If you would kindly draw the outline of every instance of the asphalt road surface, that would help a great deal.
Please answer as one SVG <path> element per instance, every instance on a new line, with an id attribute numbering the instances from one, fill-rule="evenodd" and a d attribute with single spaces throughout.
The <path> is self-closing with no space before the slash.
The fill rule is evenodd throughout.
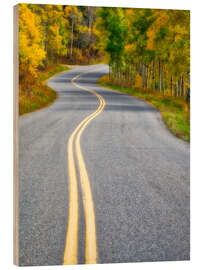
<path id="1" fill-rule="evenodd" d="M 81 66 L 57 75 L 48 81 L 48 85 L 58 92 L 58 98 L 54 104 L 42 110 L 20 117 L 19 126 L 19 187 L 20 191 L 19 202 L 19 265 L 58 265 L 72 263 L 106 263 L 152 261 L 190 260 L 190 202 L 189 171 L 190 161 L 189 144 L 175 137 L 167 130 L 158 111 L 145 102 L 134 97 L 100 87 L 97 83 L 97 79 L 108 72 L 108 67 L 103 64 L 93 66 Z"/>

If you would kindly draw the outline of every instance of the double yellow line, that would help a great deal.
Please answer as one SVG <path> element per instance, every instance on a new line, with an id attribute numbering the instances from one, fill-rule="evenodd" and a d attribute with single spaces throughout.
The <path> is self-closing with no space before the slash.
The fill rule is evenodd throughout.
<path id="1" fill-rule="evenodd" d="M 82 121 L 75 129 L 72 133 L 68 141 L 67 145 L 68 161 L 69 191 L 69 209 L 68 226 L 67 230 L 65 247 L 64 256 L 64 264 L 77 264 L 78 242 L 78 218 L 79 220 L 78 211 L 78 186 L 76 168 L 74 156 L 74 146 L 78 164 L 78 168 L 80 176 L 80 180 L 82 192 L 85 220 L 86 229 L 85 242 L 85 262 L 88 264 L 92 263 L 97 263 L 97 252 L 96 233 L 96 229 L 94 207 L 89 178 L 82 153 L 80 145 L 80 139 L 82 134 L 84 130 L 91 121 L 97 116 L 101 113 L 105 106 L 105 101 L 102 96 L 92 90 L 79 85 L 74 81 L 81 76 L 90 72 L 86 72 L 78 75 L 71 80 L 72 84 L 77 87 L 87 91 L 97 96 L 99 100 L 99 106 L 96 111 L 91 114 Z"/>

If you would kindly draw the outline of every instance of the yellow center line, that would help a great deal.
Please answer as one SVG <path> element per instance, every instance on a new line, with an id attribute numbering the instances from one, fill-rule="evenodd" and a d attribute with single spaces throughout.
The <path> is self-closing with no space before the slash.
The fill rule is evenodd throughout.
<path id="1" fill-rule="evenodd" d="M 73 149 L 74 139 L 76 137 L 75 141 L 76 145 L 76 153 L 80 175 L 81 189 L 82 189 L 84 210 L 85 214 L 86 234 L 85 240 L 86 242 L 86 251 L 85 253 L 86 263 L 96 263 L 97 261 L 96 229 L 94 209 L 94 205 L 91 190 L 90 183 L 83 156 L 80 145 L 80 138 L 85 128 L 104 108 L 105 102 L 102 96 L 95 92 L 87 88 L 83 87 L 79 85 L 74 82 L 78 77 L 89 72 L 87 72 L 78 75 L 72 79 L 72 83 L 77 87 L 87 91 L 97 96 L 100 102 L 99 106 L 96 111 L 91 114 L 82 121 L 76 128 L 71 135 L 68 141 L 67 147 L 68 157 L 68 163 L 69 189 L 69 215 L 64 256 L 64 264 L 77 264 L 78 226 L 78 195 L 77 178 L 74 157 Z"/>
<path id="2" fill-rule="evenodd" d="M 78 226 L 78 193 L 77 180 L 75 164 L 73 156 L 73 141 L 75 133 L 76 132 L 73 132 L 70 137 L 67 148 L 68 154 L 68 163 L 69 185 L 69 213 L 68 226 L 66 238 L 66 244 L 64 254 L 64 264 L 77 264 L 77 248 Z"/>

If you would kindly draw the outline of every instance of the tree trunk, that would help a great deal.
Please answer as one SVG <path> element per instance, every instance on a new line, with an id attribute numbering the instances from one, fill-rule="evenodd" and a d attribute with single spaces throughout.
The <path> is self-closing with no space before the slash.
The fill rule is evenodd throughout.
<path id="1" fill-rule="evenodd" d="M 153 87 L 155 91 L 156 89 L 156 63 L 154 59 L 153 68 Z"/>
<path id="2" fill-rule="evenodd" d="M 173 77 L 171 75 L 171 96 L 173 96 Z"/>
<path id="3" fill-rule="evenodd" d="M 73 43 L 73 34 L 74 22 L 72 18 L 72 27 L 71 40 L 70 54 L 70 55 L 72 59 L 72 55 Z"/>
<path id="4" fill-rule="evenodd" d="M 186 101 L 189 105 L 190 101 L 190 88 L 188 86 L 186 96 Z"/>
<path id="5" fill-rule="evenodd" d="M 141 68 L 142 78 L 142 87 L 144 90 L 145 86 L 145 82 L 144 71 L 144 65 L 143 63 Z"/>
<path id="6" fill-rule="evenodd" d="M 161 86 L 161 68 L 160 57 L 159 60 L 159 86 L 158 87 L 160 93 L 162 89 Z"/>
<path id="7" fill-rule="evenodd" d="M 145 69 L 145 87 L 147 90 L 148 86 L 148 67 L 146 64 Z"/>
<path id="8" fill-rule="evenodd" d="M 165 68 L 163 64 L 162 69 L 162 73 L 161 71 L 162 77 L 162 82 L 163 96 L 165 93 Z"/>
<path id="9" fill-rule="evenodd" d="M 182 76 L 181 85 L 181 96 L 184 96 L 184 76 Z"/>

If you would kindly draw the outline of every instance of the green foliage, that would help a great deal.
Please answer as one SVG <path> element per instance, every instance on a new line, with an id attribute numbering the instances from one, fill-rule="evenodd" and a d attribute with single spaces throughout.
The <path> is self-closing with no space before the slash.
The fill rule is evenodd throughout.
<path id="1" fill-rule="evenodd" d="M 121 85 L 136 85 L 144 89 L 153 89 L 165 95 L 169 95 L 177 97 L 182 96 L 187 97 L 190 87 L 190 16 L 189 11 L 175 10 L 134 9 L 100 8 L 97 13 L 98 17 L 98 21 L 97 26 L 99 31 L 104 33 L 101 37 L 103 49 L 109 54 L 110 62 L 110 76 L 111 80 L 116 82 Z"/>
<path id="2" fill-rule="evenodd" d="M 123 9 L 119 8 L 100 8 L 98 12 L 98 15 L 103 19 L 99 21 L 98 27 L 100 30 L 104 30 L 107 36 L 107 40 L 105 49 L 110 55 L 110 63 L 114 62 L 114 61 L 118 63 L 122 61 L 122 57 L 124 53 L 125 39 L 126 41 L 127 31 L 127 27 L 125 15 Z"/>

